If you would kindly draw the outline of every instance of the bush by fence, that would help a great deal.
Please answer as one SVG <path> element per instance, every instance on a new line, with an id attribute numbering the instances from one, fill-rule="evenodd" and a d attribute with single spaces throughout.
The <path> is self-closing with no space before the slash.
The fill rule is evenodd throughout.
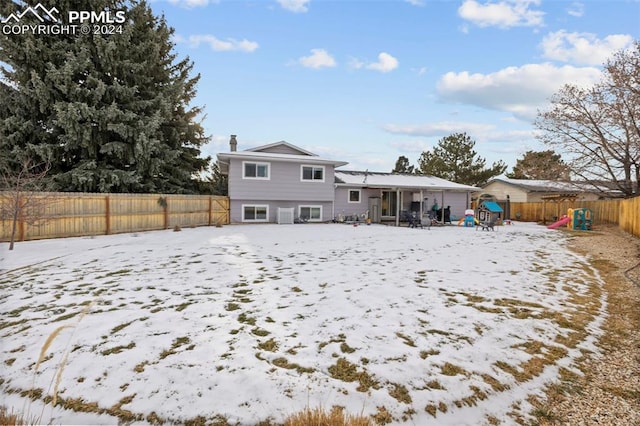
<path id="1" fill-rule="evenodd" d="M 42 201 L 29 204 L 39 206 L 40 211 L 33 211 L 28 207 L 20 211 L 18 216 L 16 241 L 64 237 L 102 235 L 165 229 L 177 226 L 184 227 L 220 225 L 229 224 L 229 197 L 200 195 L 152 194 L 100 194 L 78 193 L 25 193 L 20 196 Z M 11 235 L 12 217 L 7 215 L 5 206 L 10 200 L 8 193 L 0 193 L 0 210 L 6 213 L 1 219 L 0 241 L 9 241 Z"/>
<path id="2" fill-rule="evenodd" d="M 601 224 L 613 224 L 617 225 L 624 230 L 636 236 L 640 237 L 640 197 L 636 197 L 631 199 L 617 200 L 577 201 L 562 201 L 558 202 L 552 201 L 524 203 L 511 203 L 511 215 L 512 219 L 535 222 L 550 223 L 565 214 L 569 208 L 587 208 L 593 211 L 593 222 L 594 226 Z"/>

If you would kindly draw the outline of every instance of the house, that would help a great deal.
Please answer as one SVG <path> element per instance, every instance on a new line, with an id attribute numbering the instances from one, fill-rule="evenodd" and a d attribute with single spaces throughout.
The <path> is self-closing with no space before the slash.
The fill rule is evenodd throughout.
<path id="1" fill-rule="evenodd" d="M 611 190 L 603 186 L 594 186 L 593 184 L 582 182 L 563 182 L 547 180 L 536 180 L 514 179 L 504 177 L 500 177 L 491 180 L 486 184 L 482 186 L 482 190 L 475 195 L 489 195 L 503 205 L 508 199 L 512 202 L 541 202 L 550 199 L 572 199 L 582 201 L 589 201 L 610 198 L 616 198 L 622 195 L 619 191 Z"/>
<path id="2" fill-rule="evenodd" d="M 230 201 L 230 223 L 263 222 L 277 223 L 280 211 L 293 209 L 295 216 L 314 222 L 324 222 L 333 220 L 339 216 L 369 217 L 374 222 L 388 221 L 398 223 L 403 212 L 411 211 L 422 216 L 436 203 L 439 208 L 450 206 L 451 215 L 462 216 L 470 204 L 471 194 L 479 188 L 454 183 L 436 177 L 373 172 L 340 171 L 335 169 L 349 163 L 324 158 L 284 141 L 278 142 L 241 151 L 237 151 L 237 140 L 235 135 L 231 135 L 229 152 L 217 154 L 220 172 L 228 176 L 228 193 Z"/>
<path id="3" fill-rule="evenodd" d="M 310 221 L 331 221 L 334 216 L 334 168 L 348 164 L 346 162 L 326 159 L 283 141 L 238 152 L 236 135 L 231 135 L 230 144 L 230 152 L 217 154 L 220 173 L 228 175 L 228 194 L 230 201 L 230 223 L 247 222 L 277 222 L 278 209 L 293 209 L 297 217 L 306 217 Z"/>

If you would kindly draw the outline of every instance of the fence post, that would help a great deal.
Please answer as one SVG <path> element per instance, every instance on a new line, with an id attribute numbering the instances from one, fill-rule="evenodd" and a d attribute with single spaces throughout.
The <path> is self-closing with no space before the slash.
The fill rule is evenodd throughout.
<path id="1" fill-rule="evenodd" d="M 168 229 L 169 227 L 169 223 L 168 204 L 168 200 L 166 196 L 165 198 L 165 202 L 163 207 L 164 223 L 164 229 Z"/>
<path id="2" fill-rule="evenodd" d="M 208 226 L 211 226 L 212 224 L 212 216 L 213 212 L 212 211 L 213 205 L 213 201 L 212 196 L 209 196 L 209 200 L 208 219 Z"/>
<path id="3" fill-rule="evenodd" d="M 107 194 L 107 196 L 105 196 L 105 221 L 106 229 L 105 234 L 110 236 L 111 232 L 110 207 L 110 198 Z"/>
<path id="4" fill-rule="evenodd" d="M 17 218 L 18 232 L 18 241 L 25 241 L 26 236 L 25 223 L 25 215 L 24 210 L 26 207 L 26 200 L 23 204 L 23 198 L 21 194 L 18 194 L 17 204 L 18 212 Z"/>

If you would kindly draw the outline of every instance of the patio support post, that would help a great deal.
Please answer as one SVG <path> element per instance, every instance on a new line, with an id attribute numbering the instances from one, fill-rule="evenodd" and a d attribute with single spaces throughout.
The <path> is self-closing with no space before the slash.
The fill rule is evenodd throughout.
<path id="1" fill-rule="evenodd" d="M 399 188 L 396 188 L 396 226 L 399 226 L 400 222 L 400 206 L 402 202 L 401 197 L 401 193 Z"/>

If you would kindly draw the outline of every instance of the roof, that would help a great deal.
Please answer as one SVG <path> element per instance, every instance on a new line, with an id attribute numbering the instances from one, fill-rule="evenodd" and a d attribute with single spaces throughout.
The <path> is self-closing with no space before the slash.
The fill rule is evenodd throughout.
<path id="1" fill-rule="evenodd" d="M 292 162 L 303 164 L 305 163 L 317 165 L 330 165 L 337 167 L 348 164 L 348 162 L 322 158 L 315 154 L 296 146 L 283 141 L 273 143 L 241 151 L 235 151 L 216 154 L 221 173 L 228 174 L 228 166 L 231 159 L 238 159 L 242 160 Z M 295 152 L 296 154 L 277 152 L 272 151 L 278 148 L 284 148 L 290 152 Z M 262 152 L 264 149 L 271 152 Z"/>
<path id="2" fill-rule="evenodd" d="M 606 186 L 586 182 L 566 181 L 540 180 L 514 179 L 503 177 L 499 177 L 488 182 L 483 188 L 494 182 L 500 182 L 517 187 L 527 192 L 561 193 L 594 192 L 604 192 L 611 193 L 616 191 L 606 187 Z"/>
<path id="3" fill-rule="evenodd" d="M 480 206 L 484 207 L 492 213 L 503 212 L 503 210 L 500 205 L 499 206 L 496 202 L 490 201 L 483 201 Z"/>
<path id="4" fill-rule="evenodd" d="M 478 191 L 477 187 L 460 184 L 436 177 L 432 176 L 410 174 L 388 173 L 363 171 L 349 171 L 335 170 L 336 185 L 340 186 L 378 188 L 419 189 L 435 191 L 448 191 L 469 192 Z"/>
<path id="5" fill-rule="evenodd" d="M 317 157 L 317 154 L 311 152 L 289 143 L 285 141 L 281 141 L 248 149 L 244 151 L 254 152 L 258 152 L 263 151 L 268 152 L 269 149 L 274 148 L 279 148 L 284 147 L 288 148 L 293 151 L 299 152 L 302 155 L 312 156 Z"/>

